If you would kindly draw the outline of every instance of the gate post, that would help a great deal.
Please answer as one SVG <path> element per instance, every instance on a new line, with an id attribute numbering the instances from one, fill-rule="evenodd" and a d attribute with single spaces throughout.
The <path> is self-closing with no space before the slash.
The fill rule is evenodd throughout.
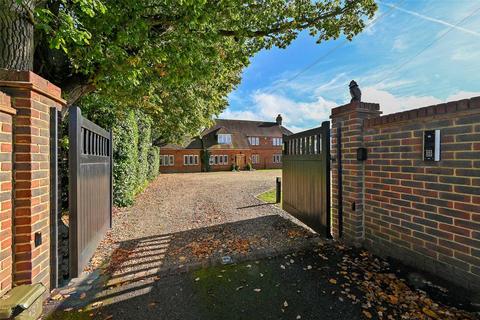
<path id="1" fill-rule="evenodd" d="M 332 124 L 331 134 L 332 138 L 331 150 L 332 160 L 332 234 L 335 239 L 342 239 L 352 244 L 360 245 L 364 237 L 364 223 L 363 210 L 364 200 L 363 196 L 364 180 L 364 162 L 357 161 L 357 149 L 363 146 L 363 121 L 366 119 L 379 116 L 381 112 L 378 104 L 358 102 L 356 101 L 333 109 L 331 114 Z"/>
<path id="2" fill-rule="evenodd" d="M 13 243 L 14 266 L 13 275 L 15 285 L 35 283 L 41 282 L 49 288 L 50 282 L 50 126 L 50 106 L 61 110 L 66 103 L 61 98 L 61 89 L 32 72 L 0 69 L 0 90 L 11 96 L 12 100 L 12 106 L 18 113 L 14 116 L 13 127 L 13 166 L 14 174 L 13 197 L 13 228 L 14 232 Z"/>

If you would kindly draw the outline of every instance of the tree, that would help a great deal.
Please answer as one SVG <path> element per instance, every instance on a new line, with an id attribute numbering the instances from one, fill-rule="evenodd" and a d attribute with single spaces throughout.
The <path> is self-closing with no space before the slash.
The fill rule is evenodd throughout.
<path id="1" fill-rule="evenodd" d="M 285 48 L 295 39 L 300 31 L 306 30 L 320 42 L 344 35 L 350 40 L 364 28 L 364 20 L 372 17 L 377 7 L 373 0 L 186 0 L 57 0 L 0 0 L 0 68 L 31 69 L 61 87 L 69 105 L 77 102 L 86 95 L 93 92 L 104 97 L 118 108 L 133 106 L 143 108 L 162 123 L 165 133 L 186 131 L 210 120 L 212 115 L 220 113 L 227 104 L 226 97 L 240 81 L 241 73 L 253 55 L 259 51 L 274 46 Z"/>

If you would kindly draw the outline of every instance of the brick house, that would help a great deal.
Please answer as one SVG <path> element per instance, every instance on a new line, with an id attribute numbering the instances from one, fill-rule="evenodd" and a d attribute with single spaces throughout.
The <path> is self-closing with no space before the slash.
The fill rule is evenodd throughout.
<path id="1" fill-rule="evenodd" d="M 275 122 L 217 119 L 212 127 L 205 129 L 200 136 L 193 139 L 185 146 L 166 144 L 160 148 L 160 171 L 164 173 L 179 172 L 224 171 L 231 170 L 233 165 L 243 170 L 249 162 L 255 169 L 282 168 L 282 159 L 283 135 L 289 135 L 293 133 L 282 125 L 282 116 L 278 115 Z"/>

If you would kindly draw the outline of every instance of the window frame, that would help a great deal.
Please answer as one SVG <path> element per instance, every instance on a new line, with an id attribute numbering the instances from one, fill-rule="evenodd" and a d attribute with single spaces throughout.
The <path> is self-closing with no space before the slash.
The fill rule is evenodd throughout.
<path id="1" fill-rule="evenodd" d="M 232 135 L 230 134 L 218 134 L 217 137 L 217 143 L 220 144 L 226 144 L 224 145 L 232 144 Z"/>
<path id="2" fill-rule="evenodd" d="M 283 138 L 279 137 L 272 137 L 272 145 L 275 146 L 282 146 L 283 144 Z"/>
<path id="3" fill-rule="evenodd" d="M 260 162 L 260 155 L 258 154 L 252 154 L 251 158 L 252 164 L 259 164 Z"/>
<path id="4" fill-rule="evenodd" d="M 184 166 L 187 166 L 198 165 L 198 155 L 190 154 L 185 154 L 184 157 Z"/>
<path id="5" fill-rule="evenodd" d="M 278 164 L 282 163 L 282 154 L 273 154 L 273 163 Z"/>
<path id="6" fill-rule="evenodd" d="M 209 161 L 209 165 L 220 166 L 224 165 L 228 165 L 229 161 L 229 156 L 227 155 L 210 155 Z"/>
<path id="7" fill-rule="evenodd" d="M 160 166 L 165 167 L 170 166 L 174 166 L 174 155 L 170 155 L 166 154 L 168 155 L 160 155 Z"/>
<path id="8" fill-rule="evenodd" d="M 250 145 L 255 146 L 259 146 L 260 144 L 260 137 L 256 136 L 249 136 L 248 139 Z"/>

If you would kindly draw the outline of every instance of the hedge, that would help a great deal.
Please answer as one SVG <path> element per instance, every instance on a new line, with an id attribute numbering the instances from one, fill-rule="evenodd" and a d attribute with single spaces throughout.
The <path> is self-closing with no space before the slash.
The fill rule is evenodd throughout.
<path id="1" fill-rule="evenodd" d="M 149 160 L 148 162 L 149 151 L 152 144 L 151 129 L 152 122 L 151 118 L 147 116 L 139 111 L 135 113 L 137 123 L 139 136 L 138 139 L 138 145 L 137 174 L 137 178 L 136 193 L 142 192 L 148 183 L 149 167 Z"/>
<path id="2" fill-rule="evenodd" d="M 115 205 L 122 207 L 132 205 L 138 188 L 138 151 L 139 133 L 134 112 L 130 111 L 123 117 L 119 117 L 115 119 L 112 129 L 113 133 L 113 160 L 114 164 L 113 169 L 113 200 Z"/>
<path id="3" fill-rule="evenodd" d="M 151 146 L 148 155 L 148 180 L 151 181 L 155 179 L 159 174 L 160 158 L 160 152 L 159 148 L 155 146 Z"/>

